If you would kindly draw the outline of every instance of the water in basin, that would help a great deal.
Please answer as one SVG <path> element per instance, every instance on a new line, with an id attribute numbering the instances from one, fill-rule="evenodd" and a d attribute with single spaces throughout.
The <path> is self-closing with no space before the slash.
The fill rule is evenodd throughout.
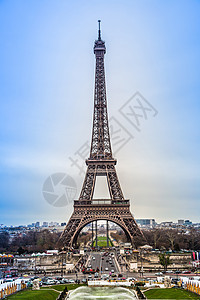
<path id="1" fill-rule="evenodd" d="M 123 300 L 130 300 L 137 299 L 134 292 L 126 288 L 120 287 L 89 287 L 83 286 L 69 292 L 69 298 L 65 299 L 74 300 Z"/>

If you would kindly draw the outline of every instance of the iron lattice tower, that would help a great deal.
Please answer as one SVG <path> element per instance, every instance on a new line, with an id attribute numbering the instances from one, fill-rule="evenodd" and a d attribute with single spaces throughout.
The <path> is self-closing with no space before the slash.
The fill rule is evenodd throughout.
<path id="1" fill-rule="evenodd" d="M 100 22 L 99 20 L 98 40 L 95 41 L 94 48 L 94 52 L 96 59 L 95 84 L 94 97 L 94 106 L 93 125 L 91 146 L 89 158 L 86 161 L 87 169 L 79 199 L 74 201 L 74 211 L 62 234 L 61 239 L 66 247 L 71 247 L 75 245 L 79 234 L 82 228 L 89 223 L 98 220 L 109 220 L 119 225 L 124 231 L 129 241 L 134 245 L 134 236 L 142 234 L 130 211 L 130 205 L 129 200 L 125 199 L 123 195 L 117 175 L 115 167 L 117 161 L 113 158 L 109 130 L 107 107 L 105 78 L 104 61 L 104 56 L 106 52 L 105 42 L 101 38 Z M 110 195 L 110 199 L 93 199 L 96 177 L 98 176 L 106 176 Z"/>

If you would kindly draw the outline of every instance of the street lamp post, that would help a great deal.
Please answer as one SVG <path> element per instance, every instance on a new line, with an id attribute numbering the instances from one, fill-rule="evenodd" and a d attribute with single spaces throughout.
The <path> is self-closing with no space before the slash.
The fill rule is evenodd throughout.
<path id="1" fill-rule="evenodd" d="M 141 267 L 141 278 L 143 281 L 143 260 L 142 249 L 140 253 Z"/>
<path id="2" fill-rule="evenodd" d="M 36 253 L 35 255 L 35 273 L 34 271 L 36 277 Z"/>
<path id="3" fill-rule="evenodd" d="M 61 271 L 61 277 L 63 277 L 63 251 L 61 254 L 61 264 L 62 262 Z"/>
<path id="4" fill-rule="evenodd" d="M 108 220 L 106 220 L 106 231 L 107 243 L 107 247 L 109 247 L 109 227 Z"/>
<path id="5" fill-rule="evenodd" d="M 94 233 L 93 222 L 92 223 L 92 248 L 93 246 Z"/>
<path id="6" fill-rule="evenodd" d="M 98 246 L 98 242 L 97 229 L 97 220 L 95 221 L 96 225 L 96 229 L 95 227 L 96 231 L 96 245 L 95 246 L 97 250 Z"/>

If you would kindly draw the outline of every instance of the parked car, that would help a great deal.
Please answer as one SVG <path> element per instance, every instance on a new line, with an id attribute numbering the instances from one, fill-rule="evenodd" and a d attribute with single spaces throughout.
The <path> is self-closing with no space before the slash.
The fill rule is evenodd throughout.
<path id="1" fill-rule="evenodd" d="M 60 281 L 64 278 L 60 277 L 56 277 L 55 279 L 59 281 Z"/>
<path id="2" fill-rule="evenodd" d="M 136 280 L 134 277 L 126 279 L 130 282 L 132 282 Z M 148 280 L 148 279 L 147 278 L 147 280 Z"/>
<path id="3" fill-rule="evenodd" d="M 66 283 L 64 278 L 60 278 L 62 279 L 55 279 L 57 280 L 59 284 L 63 284 Z"/>
<path id="4" fill-rule="evenodd" d="M 15 281 L 13 280 L 15 279 L 8 278 L 7 279 L 6 278 L 4 282 L 7 283 Z"/>
<path id="5" fill-rule="evenodd" d="M 55 279 L 53 279 L 55 285 L 56 284 L 60 284 L 60 281 Z"/>
<path id="6" fill-rule="evenodd" d="M 68 279 L 70 280 L 67 282 L 71 283 L 75 283 L 76 282 L 72 279 Z"/>
<path id="7" fill-rule="evenodd" d="M 178 284 L 176 283 L 180 280 L 176 278 L 172 278 L 171 281 L 173 284 Z"/>
<path id="8" fill-rule="evenodd" d="M 109 275 L 107 274 L 103 274 L 101 277 L 101 279 L 105 280 L 109 278 Z"/>
<path id="9" fill-rule="evenodd" d="M 75 282 L 76 284 L 80 284 L 80 280 L 78 279 L 76 279 Z"/>
<path id="10" fill-rule="evenodd" d="M 190 274 L 192 272 L 187 270 L 185 271 L 183 271 L 182 274 Z"/>
<path id="11" fill-rule="evenodd" d="M 55 284 L 55 281 L 52 279 L 48 279 L 47 281 L 47 285 L 51 285 Z"/>

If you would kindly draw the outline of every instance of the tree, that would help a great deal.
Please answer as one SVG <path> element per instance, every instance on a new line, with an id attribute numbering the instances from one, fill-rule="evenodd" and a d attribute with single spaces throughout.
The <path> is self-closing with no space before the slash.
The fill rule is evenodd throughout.
<path id="1" fill-rule="evenodd" d="M 200 233 L 197 229 L 193 228 L 190 228 L 188 235 L 189 249 L 194 250 L 199 250 L 200 248 Z"/>
<path id="2" fill-rule="evenodd" d="M 164 267 L 164 271 L 166 272 L 168 266 L 172 263 L 170 259 L 170 255 L 165 253 L 161 253 L 159 256 L 159 260 L 160 264 Z"/>
<path id="3" fill-rule="evenodd" d="M 153 232 L 153 237 L 154 249 L 156 249 L 158 245 L 158 243 L 161 238 L 161 231 L 157 229 L 156 228 Z"/>
<path id="4" fill-rule="evenodd" d="M 8 249 L 9 247 L 9 236 L 8 232 L 4 232 L 0 233 L 0 251 L 3 251 Z"/>
<path id="5" fill-rule="evenodd" d="M 167 237 L 170 243 L 170 246 L 171 250 L 174 250 L 175 244 L 176 239 L 178 234 L 177 230 L 169 230 L 166 232 L 167 236 Z"/>
<path id="6" fill-rule="evenodd" d="M 143 232 L 148 244 L 150 245 L 155 249 L 160 248 L 163 244 L 162 240 L 163 236 L 163 230 L 154 228 L 155 229 L 147 230 L 143 231 Z"/>
<path id="7" fill-rule="evenodd" d="M 20 235 L 14 238 L 11 243 L 9 248 L 13 251 L 17 251 L 18 248 L 21 247 L 28 252 L 43 251 L 50 249 L 54 249 L 57 247 L 57 243 L 59 239 L 60 233 L 50 232 L 50 231 L 46 229 L 39 232 L 34 231 L 30 231 L 23 235 L 22 236 Z"/>
<path id="8" fill-rule="evenodd" d="M 27 251 L 25 250 L 20 246 L 17 251 L 19 255 L 23 254 Z"/>

